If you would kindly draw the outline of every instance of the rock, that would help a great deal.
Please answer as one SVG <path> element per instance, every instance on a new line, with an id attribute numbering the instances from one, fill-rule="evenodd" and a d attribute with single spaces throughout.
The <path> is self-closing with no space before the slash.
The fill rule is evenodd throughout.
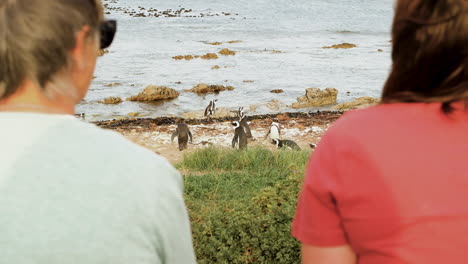
<path id="1" fill-rule="evenodd" d="M 252 80 L 245 80 L 242 82 L 247 83 L 253 83 L 256 81 Z"/>
<path id="2" fill-rule="evenodd" d="M 219 93 L 219 92 L 228 90 L 230 91 L 234 90 L 234 87 L 230 86 L 216 85 L 209 85 L 201 83 L 199 84 L 198 84 L 191 89 L 189 90 L 185 90 L 188 92 L 192 92 L 200 94 L 213 93 Z"/>
<path id="3" fill-rule="evenodd" d="M 378 49 L 378 52 L 383 52 L 383 50 L 382 49 Z"/>
<path id="4" fill-rule="evenodd" d="M 285 91 L 281 89 L 275 89 L 270 91 L 272 93 L 273 93 L 280 94 L 278 93 L 282 93 Z"/>
<path id="5" fill-rule="evenodd" d="M 182 118 L 185 119 L 200 119 L 204 118 L 204 112 L 200 111 L 195 111 L 197 112 L 187 112 L 182 114 Z"/>
<path id="6" fill-rule="evenodd" d="M 281 122 L 285 122 L 290 120 L 290 117 L 285 113 L 283 114 L 278 115 L 277 114 L 276 119 Z"/>
<path id="7" fill-rule="evenodd" d="M 102 100 L 103 101 L 98 101 L 98 103 L 105 104 L 118 104 L 123 102 L 123 100 L 119 97 L 109 97 Z"/>
<path id="8" fill-rule="evenodd" d="M 278 100 L 270 100 L 266 105 L 267 108 L 273 111 L 279 111 L 286 107 L 286 104 L 283 103 Z"/>
<path id="9" fill-rule="evenodd" d="M 98 52 L 98 56 L 103 56 L 108 53 L 109 53 L 109 50 L 105 49 L 100 49 Z"/>
<path id="10" fill-rule="evenodd" d="M 236 117 L 236 115 L 237 115 L 235 111 L 232 111 L 225 107 L 222 107 L 217 109 L 215 115 L 212 115 L 212 117 L 217 118 L 232 117 Z M 203 119 L 204 117 L 204 111 L 196 111 L 192 112 L 183 113 L 181 118 L 188 119 Z"/>
<path id="11" fill-rule="evenodd" d="M 332 49 L 330 48 L 337 49 L 348 49 L 358 47 L 354 44 L 348 43 L 343 43 L 341 44 L 335 45 L 323 47 L 325 49 Z"/>
<path id="12" fill-rule="evenodd" d="M 212 45 L 220 45 L 224 43 L 221 42 L 213 42 L 208 44 Z"/>
<path id="13" fill-rule="evenodd" d="M 224 50 L 223 48 L 220 52 L 219 50 L 219 54 L 226 55 L 226 56 L 230 55 L 234 55 L 237 53 L 234 51 L 230 50 L 226 48 Z"/>
<path id="14" fill-rule="evenodd" d="M 300 108 L 315 107 L 336 104 L 337 97 L 338 93 L 338 90 L 333 88 L 327 88 L 324 90 L 317 88 L 307 88 L 306 91 L 306 95 L 297 98 L 297 103 L 292 103 L 292 108 L 296 109 Z"/>
<path id="15" fill-rule="evenodd" d="M 173 59 L 178 60 L 183 60 L 183 59 L 187 60 L 191 60 L 195 58 L 193 55 L 180 55 L 172 57 Z"/>
<path id="16" fill-rule="evenodd" d="M 217 109 L 215 115 L 212 116 L 215 118 L 232 117 L 236 117 L 237 115 L 236 111 L 232 111 L 228 108 L 226 107 L 222 107 Z"/>
<path id="17" fill-rule="evenodd" d="M 220 66 L 216 65 L 211 68 L 212 70 L 216 69 L 220 69 Z"/>
<path id="18" fill-rule="evenodd" d="M 104 85 L 106 87 L 111 87 L 120 86 L 123 84 L 119 83 L 113 83 Z"/>
<path id="19" fill-rule="evenodd" d="M 332 109 L 344 111 L 342 110 L 348 110 L 364 108 L 378 104 L 380 101 L 379 99 L 371 97 L 361 97 L 349 102 L 339 104 L 333 107 L 334 108 Z"/>
<path id="20" fill-rule="evenodd" d="M 127 99 L 129 101 L 155 101 L 173 99 L 178 97 L 179 96 L 179 92 L 178 92 L 174 89 L 162 86 L 158 86 L 150 85 L 145 88 L 143 92 L 139 93 L 137 96 L 133 96 Z"/>
<path id="21" fill-rule="evenodd" d="M 128 116 L 133 117 L 137 117 L 141 116 L 140 113 L 132 112 L 128 113 Z"/>
<path id="22" fill-rule="evenodd" d="M 232 40 L 234 41 L 229 41 L 226 43 L 232 44 L 244 42 L 240 40 Z"/>
<path id="23" fill-rule="evenodd" d="M 216 59 L 220 58 L 216 55 L 218 54 L 212 53 L 208 53 L 200 57 L 203 59 Z"/>
<path id="24" fill-rule="evenodd" d="M 297 98 L 297 101 L 300 103 L 307 103 L 308 102 L 308 98 L 305 96 L 301 96 Z"/>

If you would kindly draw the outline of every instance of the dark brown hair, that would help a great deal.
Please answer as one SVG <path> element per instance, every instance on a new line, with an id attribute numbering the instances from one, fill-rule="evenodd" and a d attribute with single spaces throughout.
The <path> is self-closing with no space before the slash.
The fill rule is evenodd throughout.
<path id="1" fill-rule="evenodd" d="M 46 85 L 61 71 L 70 65 L 69 51 L 75 46 L 75 35 L 84 25 L 88 25 L 93 33 L 92 36 L 96 36 L 103 17 L 101 0 L 0 0 L 0 100 L 11 96 L 26 79 L 36 82 L 41 88 L 46 89 Z"/>
<path id="2" fill-rule="evenodd" d="M 382 103 L 409 102 L 440 102 L 445 113 L 451 111 L 450 103 L 468 98 L 468 0 L 398 0 L 392 29 L 393 45 L 392 57 L 393 63 L 392 70 L 383 90 Z"/>

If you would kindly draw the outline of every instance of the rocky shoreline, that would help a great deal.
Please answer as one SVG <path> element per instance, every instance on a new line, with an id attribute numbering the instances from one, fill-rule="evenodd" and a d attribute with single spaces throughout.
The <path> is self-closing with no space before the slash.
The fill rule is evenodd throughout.
<path id="1" fill-rule="evenodd" d="M 120 120 L 115 120 L 92 122 L 102 128 L 112 130 L 121 134 L 133 142 L 161 155 L 174 164 L 182 160 L 184 153 L 211 146 L 230 148 L 231 141 L 233 136 L 233 129 L 231 122 L 238 119 L 235 117 L 226 117 L 212 118 L 211 120 L 201 119 L 183 119 L 172 117 L 160 117 L 156 118 L 135 118 Z M 309 144 L 318 142 L 323 134 L 333 122 L 337 120 L 343 113 L 342 111 L 319 111 L 315 112 L 286 112 L 282 113 L 247 116 L 254 139 L 249 142 L 249 146 L 259 146 L 273 150 L 276 148 L 270 141 L 264 139 L 273 120 L 279 121 L 281 128 L 283 139 L 287 139 L 294 140 L 303 149 L 310 149 Z M 192 132 L 194 138 L 193 143 L 189 145 L 188 150 L 180 153 L 176 141 L 171 143 L 171 135 L 175 131 L 177 122 L 184 121 L 189 127 Z"/>
<path id="2" fill-rule="evenodd" d="M 226 116 L 226 117 L 211 118 L 210 120 L 206 119 L 187 119 L 175 117 L 142 118 L 105 120 L 101 121 L 91 122 L 102 128 L 109 129 L 136 129 L 144 131 L 149 130 L 157 126 L 174 125 L 180 120 L 189 125 L 205 125 L 223 122 L 228 122 L 237 121 L 237 117 Z M 247 116 L 248 121 L 276 119 L 281 121 L 293 119 L 303 119 L 305 120 L 310 119 L 308 124 L 322 125 L 337 120 L 344 112 L 342 111 L 318 111 L 314 112 L 289 112 L 270 114 Z"/>
<path id="3" fill-rule="evenodd" d="M 138 5 L 138 8 L 134 8 L 119 6 L 119 0 L 104 0 L 105 15 L 110 15 L 114 12 L 118 12 L 127 15 L 131 17 L 140 18 L 144 17 L 169 18 L 179 17 L 192 18 L 216 17 L 223 16 L 239 16 L 239 14 L 235 14 L 231 12 L 200 12 L 191 8 L 180 7 L 176 9 L 167 9 L 161 10 L 154 8 L 146 8 Z"/>

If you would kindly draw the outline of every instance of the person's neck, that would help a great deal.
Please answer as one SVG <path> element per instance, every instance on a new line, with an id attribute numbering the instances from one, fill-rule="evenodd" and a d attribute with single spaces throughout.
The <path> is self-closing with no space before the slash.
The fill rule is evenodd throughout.
<path id="1" fill-rule="evenodd" d="M 31 81 L 25 81 L 17 90 L 14 94 L 3 100 L 0 100 L 0 112 L 31 112 L 35 113 L 58 114 L 66 114 L 73 115 L 75 112 L 75 103 L 71 100 L 63 96 L 56 96 L 52 99 L 48 98 L 43 92 L 41 88 Z"/>

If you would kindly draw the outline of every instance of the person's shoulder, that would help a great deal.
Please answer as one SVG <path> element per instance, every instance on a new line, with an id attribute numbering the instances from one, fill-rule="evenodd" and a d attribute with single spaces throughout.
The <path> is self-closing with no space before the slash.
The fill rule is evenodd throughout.
<path id="1" fill-rule="evenodd" d="M 157 171 L 161 172 L 166 171 L 172 174 L 176 173 L 175 169 L 166 159 L 147 149 L 132 142 L 119 133 L 114 131 L 103 129 L 94 124 L 82 122 L 78 120 L 64 124 L 62 128 L 57 130 L 69 135 L 63 139 L 69 142 L 68 145 L 72 145 L 83 155 L 90 155 L 93 157 L 81 157 L 85 160 L 92 159 L 121 167 L 132 167 L 140 171 Z"/>
<path id="2" fill-rule="evenodd" d="M 380 104 L 362 109 L 351 110 L 344 113 L 333 125 L 330 130 L 335 131 L 357 133 L 377 129 L 381 129 L 390 124 L 397 124 L 402 122 L 411 117 L 410 113 L 415 111 L 420 105 L 404 104 Z"/>

